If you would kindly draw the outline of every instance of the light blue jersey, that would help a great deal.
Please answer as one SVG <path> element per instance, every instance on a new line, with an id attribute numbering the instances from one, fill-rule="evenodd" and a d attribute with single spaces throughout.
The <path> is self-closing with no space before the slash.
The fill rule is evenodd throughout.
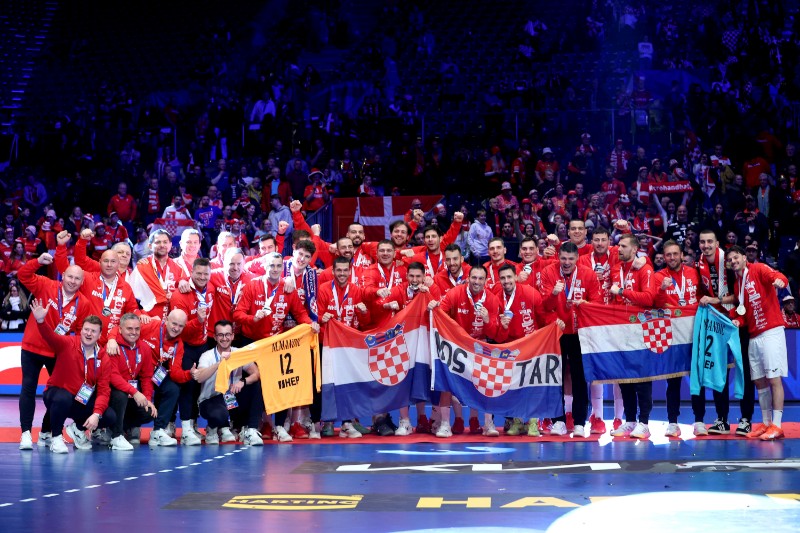
<path id="1" fill-rule="evenodd" d="M 699 395 L 702 387 L 707 387 L 719 392 L 723 390 L 727 376 L 729 357 L 730 352 L 735 366 L 735 399 L 742 398 L 744 387 L 744 379 L 742 358 L 738 328 L 724 315 L 711 306 L 700 306 L 695 317 L 690 378 L 690 390 L 692 395 Z"/>

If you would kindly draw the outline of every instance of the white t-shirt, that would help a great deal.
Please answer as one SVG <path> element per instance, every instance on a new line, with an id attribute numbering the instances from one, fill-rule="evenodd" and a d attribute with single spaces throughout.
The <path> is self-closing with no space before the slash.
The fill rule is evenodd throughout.
<path id="1" fill-rule="evenodd" d="M 199 404 L 205 400 L 221 394 L 215 390 L 216 372 L 201 384 L 201 392 L 199 398 Z M 203 353 L 200 358 L 198 364 L 198 369 L 208 368 L 218 362 L 218 354 L 215 347 Z M 234 383 L 242 378 L 242 370 L 247 367 L 240 367 L 231 372 L 231 381 L 228 383 Z M 238 349 L 234 347 L 230 347 L 232 352 Z"/>

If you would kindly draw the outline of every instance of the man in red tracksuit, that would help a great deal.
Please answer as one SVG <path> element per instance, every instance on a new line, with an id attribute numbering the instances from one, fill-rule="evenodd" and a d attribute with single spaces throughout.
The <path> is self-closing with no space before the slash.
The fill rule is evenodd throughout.
<path id="1" fill-rule="evenodd" d="M 108 408 L 110 389 L 110 377 L 114 367 L 109 362 L 105 352 L 98 343 L 103 324 L 98 317 L 90 315 L 82 322 L 80 334 L 75 336 L 58 335 L 45 321 L 48 311 L 38 299 L 31 304 L 32 315 L 39 333 L 54 351 L 56 362 L 44 393 L 44 401 L 50 413 L 52 427 L 57 429 L 51 440 L 50 449 L 53 453 L 63 454 L 68 452 L 61 433 L 67 418 L 73 419 L 73 423 L 65 429 L 78 449 L 91 450 L 92 444 L 85 431 L 92 431 L 98 427 L 107 427 L 115 423 L 115 412 Z"/>
<path id="2" fill-rule="evenodd" d="M 564 242 L 559 251 L 559 262 L 546 267 L 542 272 L 542 293 L 545 311 L 557 313 L 558 318 L 565 323 L 564 335 L 560 339 L 562 358 L 566 357 L 571 377 L 573 401 L 572 410 L 574 423 L 573 438 L 581 438 L 586 436 L 584 426 L 587 418 L 588 400 L 587 384 L 584 375 L 581 347 L 578 339 L 577 328 L 576 307 L 586 301 L 593 302 L 602 302 L 602 296 L 597 276 L 591 269 L 578 265 L 579 252 L 577 246 L 571 242 Z M 550 434 L 559 435 L 567 435 L 566 414 L 554 420 Z"/>
<path id="3" fill-rule="evenodd" d="M 183 310 L 174 309 L 167 316 L 165 321 L 153 320 L 142 326 L 140 340 L 150 348 L 152 355 L 151 363 L 155 366 L 152 379 L 155 391 L 154 395 L 157 412 L 149 442 L 150 447 L 167 446 L 175 446 L 178 442 L 166 432 L 177 403 L 180 392 L 180 385 L 192 379 L 190 370 L 183 370 L 181 366 L 184 352 L 183 342 L 180 337 L 187 322 L 187 315 Z M 115 356 L 121 352 L 115 339 L 119 336 L 119 328 L 114 327 L 110 333 L 106 349 L 109 355 Z"/>
<path id="4" fill-rule="evenodd" d="M 500 332 L 499 321 L 502 311 L 499 301 L 487 288 L 487 268 L 481 265 L 474 265 L 470 271 L 468 283 L 453 288 L 442 298 L 441 303 L 433 299 L 429 305 L 430 310 L 440 305 L 442 310 L 452 318 L 474 339 L 485 342 L 489 338 L 496 338 Z M 452 396 L 451 392 L 442 392 L 440 399 L 441 423 L 436 433 L 436 437 L 447 438 L 452 436 L 449 413 Z M 499 436 L 490 414 L 485 413 L 484 427 L 480 428 L 477 416 L 470 417 L 470 433 L 482 432 L 486 436 Z M 498 243 L 502 246 L 502 240 Z"/>
<path id="5" fill-rule="evenodd" d="M 59 335 L 67 335 L 71 332 L 78 332 L 85 317 L 89 315 L 90 306 L 85 297 L 80 297 L 79 290 L 84 280 L 84 273 L 78 266 L 70 266 L 64 272 L 61 283 L 35 273 L 41 266 L 53 264 L 53 259 L 50 254 L 44 253 L 34 260 L 30 260 L 18 270 L 18 279 L 36 299 L 43 301 L 47 312 L 44 322 Z M 31 450 L 33 446 L 31 431 L 36 403 L 35 396 L 40 371 L 44 366 L 51 375 L 55 364 L 53 348 L 40 336 L 34 319 L 29 317 L 22 339 L 21 354 L 22 384 L 19 401 L 21 434 L 20 450 Z M 47 411 L 44 416 L 38 442 L 39 446 L 49 446 L 51 435 L 50 415 Z"/>
<path id="6" fill-rule="evenodd" d="M 533 287 L 540 291 L 541 283 L 541 272 L 547 266 L 556 262 L 555 257 L 545 257 L 539 255 L 538 238 L 534 237 L 524 237 L 520 242 L 520 263 L 516 266 L 517 282 Z"/>
<path id="7" fill-rule="evenodd" d="M 618 246 L 619 263 L 611 269 L 611 277 L 612 285 L 609 291 L 613 298 L 612 303 L 619 304 L 631 304 L 645 307 L 653 305 L 652 277 L 653 269 L 648 264 L 638 270 L 634 268 L 633 264 L 639 248 L 639 242 L 634 234 L 624 234 L 620 239 Z M 611 436 L 619 436 L 648 439 L 650 434 L 648 425 L 650 413 L 652 409 L 652 381 L 643 383 L 620 384 L 623 400 L 626 422 L 611 432 Z M 637 422 L 637 405 L 639 417 Z"/>
<path id="8" fill-rule="evenodd" d="M 131 288 L 118 272 L 119 260 L 116 251 L 110 249 L 103 252 L 99 260 L 100 272 L 90 272 L 84 271 L 84 280 L 81 286 L 80 293 L 90 305 L 90 312 L 101 319 L 103 323 L 100 344 L 104 346 L 111 328 L 119 324 L 120 317 L 124 314 L 138 312 L 138 306 Z M 69 262 L 66 245 L 70 239 L 69 233 L 64 231 L 57 235 L 58 245 L 56 249 L 55 262 L 58 272 L 63 274 L 69 266 Z M 84 240 L 90 233 L 82 232 L 80 240 Z"/>
<path id="9" fill-rule="evenodd" d="M 444 252 L 446 268 L 437 273 L 434 277 L 434 282 L 443 296 L 455 287 L 467 283 L 471 266 L 463 261 L 463 257 L 462 252 L 459 246 L 455 244 L 451 244 L 446 247 Z"/>
<path id="10" fill-rule="evenodd" d="M 184 350 L 181 366 L 181 370 L 188 371 L 199 363 L 200 356 L 206 351 L 206 335 L 209 316 L 216 302 L 214 298 L 214 289 L 209 283 L 211 273 L 208 258 L 198 258 L 193 261 L 189 292 L 174 292 L 171 301 L 171 308 L 183 311 L 187 317 L 186 324 L 181 334 Z M 181 444 L 186 445 L 200 445 L 202 441 L 201 434 L 196 431 L 196 421 L 199 414 L 198 400 L 200 393 L 200 384 L 192 378 L 181 385 L 178 402 L 182 424 L 182 433 Z"/>
<path id="11" fill-rule="evenodd" d="M 244 345 L 281 333 L 286 329 L 284 323 L 287 315 L 291 314 L 298 323 L 310 324 L 318 331 L 319 325 L 312 322 L 296 291 L 286 293 L 282 282 L 283 260 L 279 253 L 274 252 L 266 259 L 267 275 L 255 278 L 249 281 L 242 292 L 241 297 L 233 312 L 233 317 L 237 324 L 241 324 L 243 341 Z M 295 436 L 301 438 L 309 435 L 298 420 L 290 427 L 291 435 L 284 429 L 288 409 L 275 413 L 275 422 L 273 426 L 273 439 L 282 442 L 291 442 Z"/>
<path id="12" fill-rule="evenodd" d="M 485 288 L 491 291 L 495 285 L 499 284 L 499 268 L 508 263 L 516 268 L 517 264 L 505 258 L 506 251 L 505 243 L 501 237 L 493 237 L 488 243 L 487 249 L 490 260 L 483 265 L 487 273 Z"/>
<path id="13" fill-rule="evenodd" d="M 377 305 L 392 313 L 396 313 L 408 306 L 413 300 L 423 294 L 430 295 L 424 297 L 427 301 L 431 298 L 437 300 L 442 297 L 436 284 L 429 286 L 426 283 L 427 267 L 420 262 L 415 262 L 408 264 L 407 280 L 390 288 L 386 287 L 378 290 L 376 295 L 379 299 Z M 412 430 L 409 417 L 409 408 L 406 406 L 399 409 L 399 423 L 393 434 L 399 436 L 406 436 L 411 434 Z M 430 424 L 425 412 L 425 402 L 416 402 L 418 416 L 416 433 L 430 433 Z M 388 423 L 389 413 L 381 415 L 381 420 L 376 422 L 377 425 Z M 391 434 L 387 429 L 386 434 Z"/>
<path id="14" fill-rule="evenodd" d="M 234 339 L 233 346 L 241 347 L 247 344 L 242 337 L 241 324 L 234 319 L 234 310 L 246 286 L 255 276 L 244 269 L 244 255 L 241 249 L 235 248 L 226 250 L 222 269 L 212 270 L 209 287 L 213 294 L 214 305 L 210 307 L 209 316 L 206 322 L 207 326 L 207 336 L 209 342 L 214 342 L 214 325 L 219 321 L 223 320 L 234 322 Z"/>
<path id="15" fill-rule="evenodd" d="M 515 341 L 533 333 L 538 327 L 544 327 L 550 314 L 545 312 L 541 295 L 537 289 L 523 282 L 517 282 L 517 269 L 508 264 L 499 268 L 500 284 L 495 286 L 495 293 L 501 301 L 503 313 L 500 319 L 500 328 L 506 332 L 499 335 L 503 342 Z M 512 436 L 519 435 L 523 428 L 523 422 L 519 417 L 512 420 L 506 419 L 510 424 L 504 434 Z M 532 418 L 528 427 L 528 436 L 539 436 L 538 425 L 538 418 Z M 528 239 L 528 244 L 535 246 L 533 239 Z M 557 319 L 559 323 L 564 324 L 561 320 Z M 534 279 L 532 276 L 526 279 Z"/>
<path id="16" fill-rule="evenodd" d="M 153 367 L 153 357 L 151 347 L 140 341 L 141 329 L 140 317 L 132 313 L 127 313 L 121 317 L 115 340 L 119 348 L 118 355 L 108 357 L 115 366 L 111 378 L 111 387 L 110 406 L 116 414 L 116 422 L 111 428 L 111 449 L 124 451 L 134 449 L 123 435 L 123 431 L 130 431 L 152 421 L 157 412 L 153 399 L 154 390 L 152 381 Z M 138 436 L 131 433 L 132 437 L 138 440 Z"/>
<path id="17" fill-rule="evenodd" d="M 666 261 L 667 267 L 654 274 L 652 285 L 654 293 L 654 305 L 658 308 L 671 308 L 678 309 L 688 306 L 696 307 L 698 303 L 700 284 L 699 276 L 695 268 L 684 265 L 683 260 L 683 254 L 680 246 L 675 240 L 669 240 L 664 243 L 662 248 Z M 666 437 L 678 437 L 682 433 L 677 422 L 680 412 L 680 391 L 682 376 L 667 379 L 666 399 L 668 419 L 668 425 L 665 433 Z M 699 428 L 695 426 L 695 435 L 699 433 Z M 705 426 L 701 421 L 702 429 L 705 430 Z"/>
<path id="18" fill-rule="evenodd" d="M 376 326 L 383 323 L 387 319 L 393 316 L 393 312 L 382 305 L 377 296 L 377 291 L 387 288 L 391 289 L 403 282 L 407 275 L 407 267 L 395 261 L 395 249 L 392 241 L 385 239 L 378 243 L 377 252 L 378 262 L 368 266 L 363 275 L 365 294 L 372 321 Z"/>

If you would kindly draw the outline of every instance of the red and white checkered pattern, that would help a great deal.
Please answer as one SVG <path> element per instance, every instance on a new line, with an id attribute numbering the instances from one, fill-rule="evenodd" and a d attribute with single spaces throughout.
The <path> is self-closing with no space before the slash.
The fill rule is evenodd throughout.
<path id="1" fill-rule="evenodd" d="M 671 323 L 670 319 L 665 319 L 661 318 L 647 321 L 642 324 L 643 336 L 644 343 L 653 353 L 661 354 L 669 348 L 673 339 Z"/>
<path id="2" fill-rule="evenodd" d="M 504 394 L 510 386 L 512 381 L 514 361 L 510 360 L 493 358 L 475 354 L 472 375 L 472 381 L 477 390 L 483 395 L 489 397 L 498 397 Z"/>
<path id="3" fill-rule="evenodd" d="M 410 358 L 403 334 L 395 337 L 389 342 L 369 348 L 368 353 L 368 359 L 369 369 L 375 380 L 384 385 L 391 386 L 398 384 L 405 378 L 409 371 L 409 362 Z"/>
<path id="4" fill-rule="evenodd" d="M 167 218 L 158 218 L 153 221 L 151 232 L 160 229 L 165 229 L 173 238 L 177 235 L 181 235 L 185 229 L 195 227 L 196 223 L 194 220 Z"/>

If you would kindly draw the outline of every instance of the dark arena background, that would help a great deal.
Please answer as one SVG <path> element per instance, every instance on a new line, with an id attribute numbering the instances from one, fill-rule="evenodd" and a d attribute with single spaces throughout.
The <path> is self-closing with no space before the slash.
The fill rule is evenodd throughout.
<path id="1" fill-rule="evenodd" d="M 794 303 L 800 281 L 800 152 L 800 14 L 797 0 L 535 0 L 356 0 L 172 1 L 0 0 L 0 473 L 0 522 L 2 531 L 182 530 L 213 531 L 556 531 L 797 531 L 800 520 L 800 321 Z M 166 430 L 144 421 L 138 439 L 129 427 L 109 445 L 111 430 L 96 431 L 82 451 L 71 430 L 41 438 L 47 388 L 69 387 L 48 373 L 48 348 L 32 313 L 33 297 L 49 299 L 57 321 L 67 306 L 70 268 L 86 274 L 78 298 L 119 325 L 122 307 L 109 309 L 104 280 L 94 294 L 88 280 L 103 280 L 103 261 L 122 243 L 130 265 L 153 265 L 152 283 L 119 267 L 133 288 L 128 302 L 142 318 L 142 340 L 148 319 L 167 323 L 151 337 L 165 346 L 176 303 L 184 291 L 205 298 L 192 271 L 194 256 L 209 258 L 214 305 L 194 302 L 180 342 L 195 359 L 226 338 L 199 316 L 233 320 L 246 279 L 267 287 L 271 252 L 287 258 L 285 277 L 305 239 L 316 244 L 311 261 L 325 290 L 337 298 L 336 255 L 352 259 L 352 288 L 368 300 L 369 314 L 389 316 L 379 333 L 404 335 L 390 307 L 371 307 L 368 265 L 381 261 L 378 241 L 389 238 L 401 276 L 419 256 L 434 300 L 440 276 L 446 290 L 457 284 L 445 244 L 456 245 L 465 265 L 489 264 L 485 284 L 496 284 L 498 304 L 486 324 L 515 316 L 496 268 L 507 260 L 549 314 L 536 315 L 536 330 L 573 315 L 570 286 L 547 284 L 546 266 L 569 254 L 568 240 L 591 254 L 595 235 L 610 238 L 612 261 L 622 260 L 627 233 L 636 235 L 645 271 L 671 291 L 661 272 L 697 272 L 706 282 L 708 238 L 774 283 L 748 287 L 747 321 L 740 328 L 744 360 L 763 319 L 750 305 L 772 305 L 765 319 L 786 340 L 785 368 L 759 392 L 748 378 L 741 402 L 732 386 L 691 396 L 689 371 L 659 374 L 652 387 L 653 408 L 644 438 L 610 434 L 626 417 L 611 381 L 567 398 L 556 384 L 557 409 L 537 422 L 479 414 L 462 434 L 437 436 L 431 402 L 401 413 L 319 426 L 320 414 L 294 407 L 283 426 L 265 413 L 257 429 L 233 414 L 234 442 L 196 445 L 210 435 L 193 369 L 185 365 L 191 419 L 181 409 Z M 584 351 L 570 354 L 568 391 L 590 370 L 585 321 L 564 330 Z M 337 350 L 373 357 L 375 340 L 339 346 L 324 325 L 322 372 Z M 242 333 L 242 320 L 270 320 L 269 299 L 236 319 L 234 347 L 268 336 Z M 149 235 L 166 235 L 176 275 L 158 269 Z M 782 433 L 774 439 L 748 438 L 736 429 L 763 424 L 765 407 Z M 322 383 L 322 415 L 329 399 L 384 394 L 384 383 L 380 393 Z M 665 341 L 699 353 L 696 339 L 679 340 L 678 311 L 661 324 Z M 606 304 L 632 303 L 621 295 L 598 267 Z M 721 264 L 729 294 L 738 301 L 736 264 Z M 320 320 L 343 320 L 339 300 L 319 311 Z M 485 344 L 472 357 L 504 364 Z M 691 284 L 683 306 L 710 294 Z M 263 382 L 288 368 L 257 367 Z M 408 371 L 409 355 L 392 351 L 393 363 Z M 75 364 L 89 381 L 85 345 Z M 155 406 L 177 410 L 156 387 Z M 573 415 L 588 409 L 584 438 Z M 307 298 L 306 277 L 287 276 Z M 630 326 L 607 323 L 607 339 Z M 241 261 L 241 281 L 234 281 L 232 257 Z M 354 221 L 365 229 L 357 242 L 349 229 Z M 251 366 L 241 390 L 256 386 Z M 774 407 L 781 381 L 786 408 Z M 780 359 L 784 350 L 769 344 L 765 352 Z M 437 389 L 445 363 L 435 360 Z M 169 297 L 150 309 L 160 290 Z M 378 326 L 362 316 L 362 331 Z M 307 381 L 289 378 L 280 389 Z M 462 312 L 480 314 L 480 302 Z M 491 237 L 503 237 L 495 252 Z"/>

